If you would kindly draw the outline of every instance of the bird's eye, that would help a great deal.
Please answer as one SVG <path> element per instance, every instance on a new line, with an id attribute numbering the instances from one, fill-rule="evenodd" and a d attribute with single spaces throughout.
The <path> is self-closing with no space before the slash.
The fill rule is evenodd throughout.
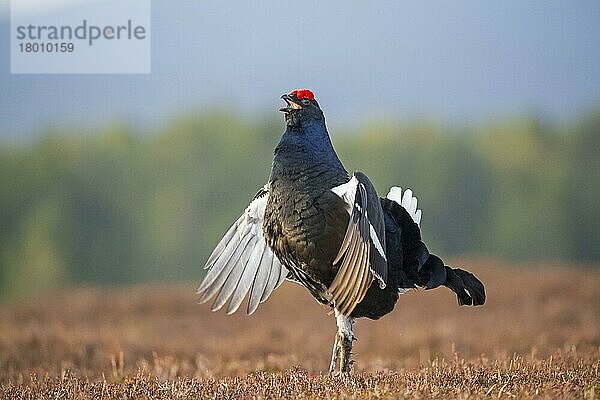
<path id="1" fill-rule="evenodd" d="M 308 105 L 310 104 L 310 100 L 308 99 L 303 99 L 302 102 L 303 104 Z"/>

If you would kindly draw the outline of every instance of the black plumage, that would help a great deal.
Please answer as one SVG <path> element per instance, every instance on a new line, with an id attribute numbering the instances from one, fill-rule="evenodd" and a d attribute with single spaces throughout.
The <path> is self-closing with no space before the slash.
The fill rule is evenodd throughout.
<path id="1" fill-rule="evenodd" d="M 200 287 L 201 301 L 206 301 L 220 290 L 213 309 L 219 309 L 232 297 L 228 312 L 235 312 L 245 294 L 250 293 L 249 314 L 280 284 L 283 276 L 306 287 L 318 301 L 335 309 L 338 327 L 332 360 L 331 373 L 340 359 L 340 373 L 349 374 L 352 342 L 352 324 L 355 318 L 365 317 L 377 319 L 392 311 L 402 291 L 419 287 L 430 289 L 443 285 L 455 292 L 460 305 L 482 305 L 485 300 L 485 291 L 482 283 L 470 272 L 445 266 L 440 258 L 430 253 L 422 240 L 419 227 L 420 213 L 416 208 L 416 200 L 408 190 L 403 193 L 397 188 L 385 198 L 380 198 L 366 175 L 357 171 L 351 178 L 334 151 L 321 109 L 310 91 L 301 90 L 282 96 L 285 101 L 286 130 L 275 150 L 269 182 L 258 193 L 246 211 L 223 238 L 207 262 L 209 272 Z"/>

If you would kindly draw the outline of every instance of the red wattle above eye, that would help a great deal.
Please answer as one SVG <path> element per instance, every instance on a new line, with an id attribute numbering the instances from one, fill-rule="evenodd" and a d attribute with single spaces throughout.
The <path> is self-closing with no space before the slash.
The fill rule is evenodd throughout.
<path id="1" fill-rule="evenodd" d="M 296 89 L 292 91 L 291 90 L 290 95 L 294 95 L 295 94 L 298 99 L 301 100 L 303 99 L 314 100 L 314 95 L 312 91 L 307 89 Z"/>

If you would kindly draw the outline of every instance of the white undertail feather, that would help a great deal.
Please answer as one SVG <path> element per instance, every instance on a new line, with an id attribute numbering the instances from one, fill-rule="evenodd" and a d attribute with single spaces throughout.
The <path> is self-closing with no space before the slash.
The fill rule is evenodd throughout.
<path id="1" fill-rule="evenodd" d="M 406 189 L 403 194 L 401 187 L 394 186 L 390 188 L 390 189 L 386 197 L 391 200 L 402 206 L 409 214 L 413 220 L 417 225 L 420 225 L 422 215 L 422 211 L 419 209 L 417 209 L 417 198 L 413 196 L 413 193 L 411 189 Z"/>

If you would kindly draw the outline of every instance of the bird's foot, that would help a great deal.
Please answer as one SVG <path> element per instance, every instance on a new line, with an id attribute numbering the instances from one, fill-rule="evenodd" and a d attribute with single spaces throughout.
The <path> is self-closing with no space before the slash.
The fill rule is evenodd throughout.
<path id="1" fill-rule="evenodd" d="M 348 370 L 341 367 L 337 370 L 333 370 L 335 371 L 330 372 L 329 376 L 334 379 L 338 379 L 343 381 L 347 381 L 351 379 L 352 376 L 351 371 L 348 367 Z"/>
<path id="2" fill-rule="evenodd" d="M 351 377 L 351 370 L 349 369 L 343 369 L 340 365 L 340 368 L 329 372 L 329 376 L 332 378 L 341 379 L 346 379 Z"/>
<path id="3" fill-rule="evenodd" d="M 330 377 L 332 378 L 344 380 L 344 381 L 349 379 L 351 378 L 351 374 L 350 371 L 346 372 L 342 372 L 338 370 L 339 371 L 335 371 L 332 373 L 330 373 Z"/>
<path id="4" fill-rule="evenodd" d="M 345 337 L 338 333 L 335 338 L 332 357 L 329 370 L 330 376 L 336 378 L 349 378 L 351 374 L 351 367 L 353 363 L 351 357 L 352 339 Z"/>

